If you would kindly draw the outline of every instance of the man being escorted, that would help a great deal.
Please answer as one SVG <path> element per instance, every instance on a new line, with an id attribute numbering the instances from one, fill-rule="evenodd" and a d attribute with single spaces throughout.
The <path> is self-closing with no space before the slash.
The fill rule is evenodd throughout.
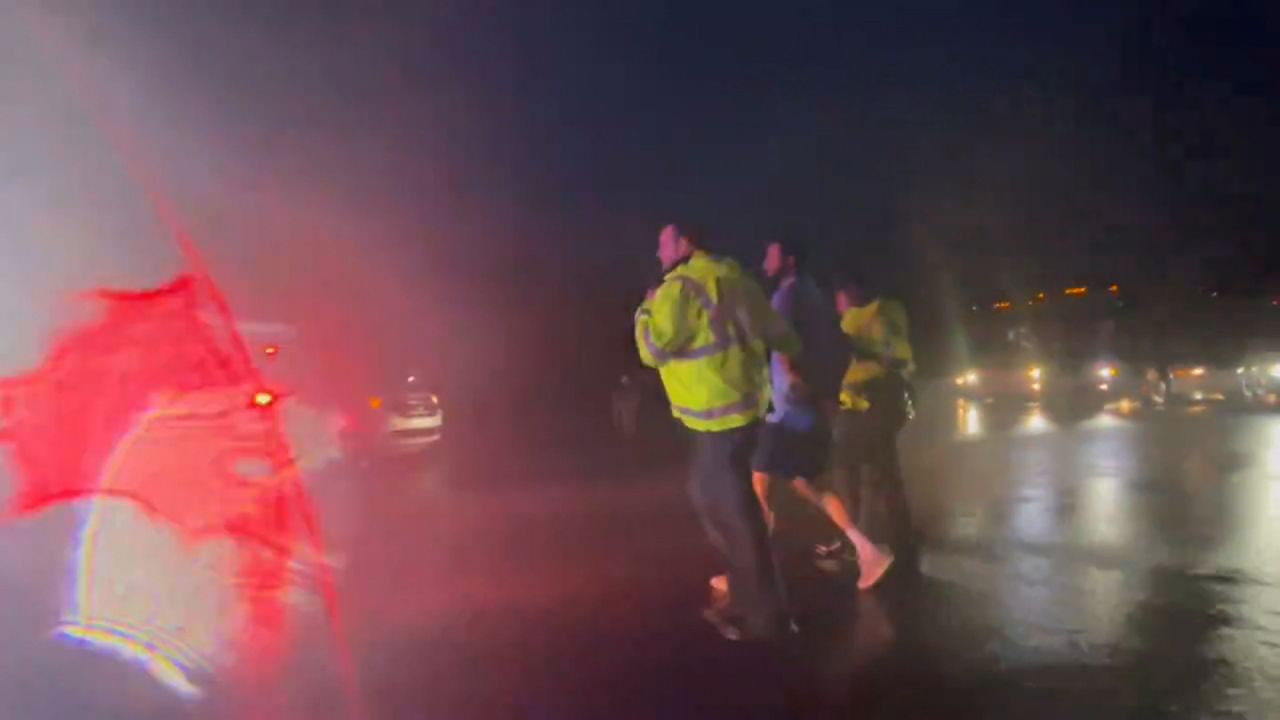
<path id="1" fill-rule="evenodd" d="M 821 291 L 805 270 L 806 255 L 798 244 L 779 242 L 768 245 L 763 265 L 764 274 L 777 285 L 770 304 L 798 333 L 805 351 L 798 361 L 775 352 L 771 357 L 772 407 L 761 428 L 761 435 L 753 464 L 753 483 L 771 531 L 774 516 L 769 507 L 768 497 L 773 478 L 782 479 L 800 497 L 826 515 L 841 530 L 855 552 L 859 568 L 858 588 L 869 589 L 883 577 L 894 557 L 876 546 L 858 529 L 839 497 L 822 481 L 831 479 L 826 471 L 831 441 L 831 429 L 818 403 L 821 396 L 834 397 L 839 370 L 829 370 L 829 360 L 840 355 L 837 348 L 839 331 L 829 300 L 824 300 Z"/>
<path id="2" fill-rule="evenodd" d="M 897 436 L 909 417 L 910 397 L 909 377 L 914 368 L 912 348 L 909 341 L 907 312 L 901 302 L 881 296 L 864 304 L 861 291 L 855 283 L 847 282 L 836 288 L 836 306 L 840 316 L 840 328 L 848 340 L 852 356 L 841 385 L 835 432 L 834 465 L 849 494 L 851 509 L 856 515 L 873 498 L 884 514 L 886 540 L 900 562 L 912 569 L 918 564 L 918 553 L 899 462 Z"/>
<path id="3" fill-rule="evenodd" d="M 706 254 L 686 230 L 670 224 L 660 231 L 657 256 L 666 274 L 661 284 L 650 292 L 634 316 L 637 346 L 643 364 L 658 369 L 674 415 L 689 431 L 693 441 L 690 493 L 711 544 L 722 554 L 731 593 L 726 603 L 708 608 L 703 615 L 729 639 L 770 639 L 788 630 L 790 621 L 760 506 L 751 487 L 751 461 L 760 422 L 769 407 L 768 354 L 770 350 L 793 356 L 800 352 L 800 341 L 792 329 L 774 312 L 759 285 L 734 262 Z"/>

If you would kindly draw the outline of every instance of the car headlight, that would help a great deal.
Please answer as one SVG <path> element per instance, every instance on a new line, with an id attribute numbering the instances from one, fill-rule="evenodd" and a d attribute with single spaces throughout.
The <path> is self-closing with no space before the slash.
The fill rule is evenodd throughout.
<path id="1" fill-rule="evenodd" d="M 1205 368 L 1201 366 L 1197 366 L 1190 370 L 1190 374 L 1194 376 L 1203 376 L 1206 372 Z"/>
<path id="2" fill-rule="evenodd" d="M 1276 378 L 1280 378 L 1280 363 L 1271 365 L 1268 372 L 1271 377 Z"/>
<path id="3" fill-rule="evenodd" d="M 966 383 L 970 385 L 978 384 L 979 379 L 979 375 L 977 371 L 971 370 L 965 374 L 964 378 Z"/>
<path id="4" fill-rule="evenodd" d="M 1242 375 L 1246 372 L 1244 367 L 1238 367 L 1236 370 L 1236 374 L 1238 375 Z"/>
<path id="5" fill-rule="evenodd" d="M 1105 380 L 1117 377 L 1118 371 L 1114 366 L 1103 366 L 1097 370 L 1097 375 L 1101 378 Z"/>
<path id="6" fill-rule="evenodd" d="M 1032 366 L 1028 371 L 1028 377 L 1035 381 L 1039 381 L 1042 377 L 1043 372 L 1041 368 Z"/>

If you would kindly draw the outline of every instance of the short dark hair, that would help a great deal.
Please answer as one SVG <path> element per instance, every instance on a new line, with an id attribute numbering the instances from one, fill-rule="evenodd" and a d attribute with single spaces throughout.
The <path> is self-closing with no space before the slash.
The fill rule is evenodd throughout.
<path id="1" fill-rule="evenodd" d="M 874 282 L 860 279 L 845 275 L 836 278 L 832 284 L 833 293 L 845 292 L 859 297 L 865 301 L 878 297 L 879 289 Z"/>
<path id="2" fill-rule="evenodd" d="M 677 237 L 686 239 L 690 244 L 699 249 L 704 249 L 704 235 L 700 227 L 691 223 L 677 222 L 671 222 L 664 226 L 664 228 L 669 227 L 674 229 Z"/>
<path id="3" fill-rule="evenodd" d="M 700 249 L 705 249 L 705 243 L 706 239 L 704 230 L 701 226 L 690 222 L 677 225 L 678 234 L 689 242 L 694 247 Z"/>
<path id="4" fill-rule="evenodd" d="M 770 241 L 770 244 L 778 244 L 784 259 L 791 258 L 794 262 L 797 269 L 802 269 L 806 268 L 808 261 L 808 254 L 807 247 L 799 241 L 793 238 L 781 238 Z"/>

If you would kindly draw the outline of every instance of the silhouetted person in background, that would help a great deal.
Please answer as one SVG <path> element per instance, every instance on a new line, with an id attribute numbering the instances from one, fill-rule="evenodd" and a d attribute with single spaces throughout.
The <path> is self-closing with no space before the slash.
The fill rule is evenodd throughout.
<path id="1" fill-rule="evenodd" d="M 637 419 L 641 397 L 639 388 L 630 375 L 624 374 L 620 379 L 618 384 L 614 389 L 612 399 L 612 417 L 613 427 L 620 437 L 627 441 L 631 441 L 635 438 L 637 427 Z"/>

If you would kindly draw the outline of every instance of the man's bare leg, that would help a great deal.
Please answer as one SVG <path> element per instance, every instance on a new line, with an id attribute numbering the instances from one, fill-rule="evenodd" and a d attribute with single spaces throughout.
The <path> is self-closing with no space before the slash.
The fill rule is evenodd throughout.
<path id="1" fill-rule="evenodd" d="M 801 497 L 825 513 L 837 527 L 843 531 L 853 546 L 857 555 L 860 573 L 858 584 L 859 589 L 868 589 L 877 583 L 886 573 L 893 561 L 893 555 L 885 549 L 878 547 L 864 534 L 859 530 L 852 520 L 844 504 L 836 494 L 830 491 L 820 492 L 813 485 L 803 478 L 793 478 L 791 485 L 794 491 Z"/>
<path id="2" fill-rule="evenodd" d="M 771 476 L 767 473 L 755 471 L 752 476 L 752 483 L 754 491 L 758 499 L 768 531 L 772 534 L 775 524 L 775 515 L 769 505 L 768 497 L 771 484 Z"/>
<path id="3" fill-rule="evenodd" d="M 859 566 L 858 588 L 862 590 L 869 589 L 881 580 L 894 561 L 892 553 L 876 545 L 857 528 L 840 498 L 831 491 L 820 492 L 804 478 L 797 477 L 792 479 L 791 488 L 801 497 L 826 514 L 837 527 L 845 533 L 855 550 Z M 760 504 L 769 533 L 773 533 L 776 517 L 768 502 L 768 495 L 771 484 L 771 475 L 761 472 L 753 472 L 752 481 L 754 491 Z M 718 574 L 710 579 L 713 600 L 727 598 L 728 589 L 727 576 Z"/>

